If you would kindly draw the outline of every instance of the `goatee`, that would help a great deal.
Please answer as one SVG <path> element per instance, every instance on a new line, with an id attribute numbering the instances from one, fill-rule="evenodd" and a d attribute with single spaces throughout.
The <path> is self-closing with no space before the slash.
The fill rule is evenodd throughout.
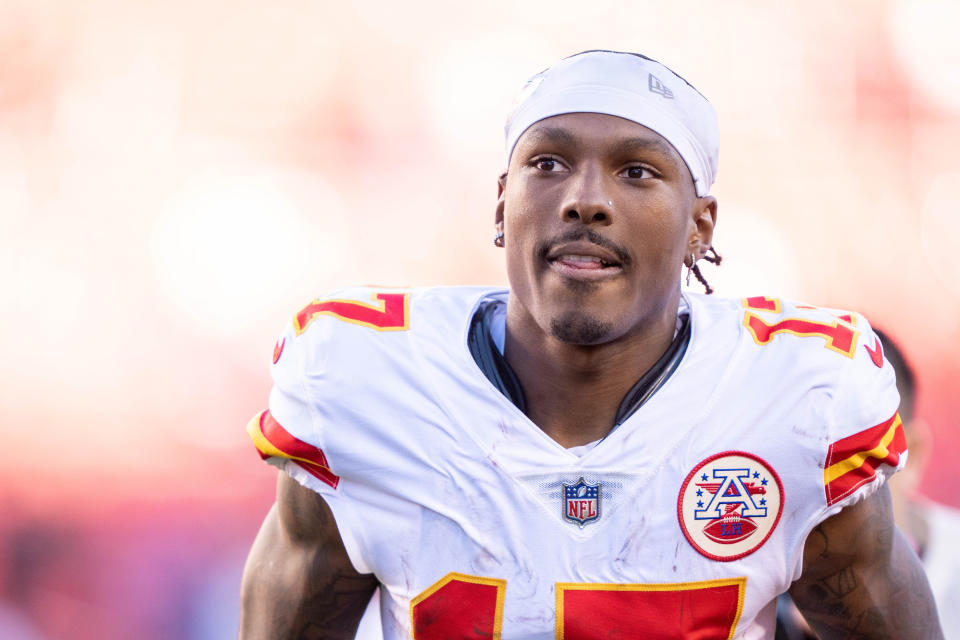
<path id="1" fill-rule="evenodd" d="M 551 335 L 556 339 L 569 344 L 582 345 L 591 345 L 603 342 L 612 330 L 612 323 L 602 322 L 593 316 L 581 311 L 572 311 L 550 320 Z"/>

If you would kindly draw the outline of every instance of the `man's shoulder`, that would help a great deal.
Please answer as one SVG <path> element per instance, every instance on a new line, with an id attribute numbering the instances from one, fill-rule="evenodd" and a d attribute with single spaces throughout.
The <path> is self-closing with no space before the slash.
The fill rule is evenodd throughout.
<path id="1" fill-rule="evenodd" d="M 409 288 L 366 286 L 356 286 L 331 291 L 315 298 L 296 312 L 285 330 L 285 336 L 299 338 L 304 335 L 307 341 L 323 340 L 335 335 L 339 338 L 351 335 L 362 338 L 385 334 L 419 331 L 448 322 L 466 322 L 481 299 L 505 295 L 505 290 L 492 287 L 423 287 Z"/>
<path id="2" fill-rule="evenodd" d="M 761 353 L 787 355 L 801 353 L 827 355 L 831 352 L 846 357 L 840 361 L 826 357 L 825 361 L 839 363 L 850 361 L 860 361 L 882 368 L 882 350 L 878 353 L 877 340 L 868 320 L 861 314 L 853 311 L 795 301 L 779 297 L 758 295 L 735 298 L 721 298 L 699 294 L 685 294 L 696 318 L 701 315 L 701 324 L 736 333 L 743 339 L 759 348 Z"/>
<path id="3" fill-rule="evenodd" d="M 321 371 L 326 379 L 373 371 L 380 374 L 410 366 L 412 355 L 425 340 L 442 344 L 450 351 L 466 346 L 466 333 L 475 310 L 483 300 L 506 297 L 506 290 L 490 287 L 437 287 L 399 288 L 364 286 L 338 289 L 317 297 L 294 313 L 277 340 L 274 350 L 272 372 L 276 382 L 288 377 L 317 376 Z"/>
<path id="4" fill-rule="evenodd" d="M 790 385 L 795 389 L 807 389 L 833 401 L 836 420 L 857 422 L 874 420 L 876 424 L 889 418 L 896 410 L 899 397 L 896 391 L 893 368 L 883 356 L 883 347 L 866 318 L 858 312 L 809 304 L 771 296 L 753 296 L 726 299 L 687 294 L 692 309 L 696 347 L 716 354 L 716 361 L 747 368 L 753 380 L 761 379 L 772 388 Z"/>
<path id="5" fill-rule="evenodd" d="M 270 398 L 268 416 L 260 415 L 250 431 L 262 454 L 292 472 L 303 483 L 321 490 L 324 483 L 335 488 L 341 477 L 349 477 L 373 457 L 396 460 L 402 448 L 395 443 L 378 454 L 370 453 L 397 434 L 397 415 L 432 415 L 438 410 L 431 394 L 439 387 L 466 400 L 470 399 L 459 390 L 468 370 L 464 363 L 473 363 L 465 340 L 474 308 L 490 297 L 505 295 L 501 290 L 485 287 L 394 288 L 376 287 L 350 287 L 319 296 L 295 313 L 275 345 L 271 373 L 274 383 Z M 403 423 L 403 432 L 415 440 L 413 434 L 430 420 L 410 420 Z M 296 458 L 299 471 L 287 462 Z M 315 466 L 300 464 L 305 459 Z"/>

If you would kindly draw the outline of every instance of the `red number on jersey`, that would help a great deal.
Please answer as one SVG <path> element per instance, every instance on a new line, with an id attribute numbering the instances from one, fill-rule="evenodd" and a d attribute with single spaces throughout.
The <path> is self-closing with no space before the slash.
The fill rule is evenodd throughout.
<path id="1" fill-rule="evenodd" d="M 831 323 L 826 323 L 796 318 L 788 318 L 772 324 L 768 324 L 758 316 L 749 312 L 745 314 L 744 324 L 750 331 L 757 344 L 764 345 L 769 343 L 777 333 L 787 333 L 802 337 L 817 336 L 825 338 L 827 348 L 852 358 L 855 352 L 857 332 L 848 325 L 838 320 Z"/>
<path id="2" fill-rule="evenodd" d="M 314 300 L 295 315 L 293 322 L 297 335 L 302 334 L 317 316 L 324 314 L 333 316 L 344 321 L 361 325 L 381 331 L 401 331 L 409 329 L 409 293 L 374 293 L 372 297 L 377 302 L 373 305 L 352 300 Z"/>
<path id="3" fill-rule="evenodd" d="M 493 638 L 498 640 L 501 636 L 502 614 L 506 580 L 486 578 L 457 573 L 449 573 L 411 601 L 410 606 L 414 640 L 445 640 L 449 638 Z"/>
<path id="4" fill-rule="evenodd" d="M 648 640 L 668 640 L 680 637 L 714 638 L 731 639 L 742 614 L 746 578 L 670 584 L 614 584 L 558 583 L 556 587 L 556 639 L 561 640 L 583 640 L 601 637 L 642 637 Z M 411 601 L 411 613 L 414 640 L 437 640 L 449 638 L 500 638 L 506 581 L 451 572 Z"/>
<path id="5" fill-rule="evenodd" d="M 855 328 L 856 317 L 851 313 L 836 314 L 814 306 L 798 305 L 797 308 L 823 311 L 836 318 L 831 323 L 805 318 L 786 318 L 770 324 L 750 311 L 745 312 L 743 324 L 751 333 L 756 343 L 760 345 L 768 344 L 777 333 L 785 333 L 803 337 L 819 336 L 826 340 L 826 347 L 853 359 L 856 348 L 858 333 Z M 780 313 L 781 309 L 780 299 L 757 296 L 743 299 L 743 305 L 746 309 L 751 310 Z"/>
<path id="6" fill-rule="evenodd" d="M 755 297 L 743 298 L 743 306 L 748 309 L 766 311 L 777 313 L 781 313 L 781 304 L 779 298 L 770 298 L 763 296 L 753 296 Z"/>
<path id="7" fill-rule="evenodd" d="M 685 583 L 663 584 L 613 584 L 559 583 L 556 587 L 557 610 L 556 623 L 556 639 L 561 640 L 586 640 L 596 638 L 624 638 L 641 637 L 651 640 L 666 640 L 676 638 L 701 638 L 732 639 L 742 612 L 746 578 Z"/>

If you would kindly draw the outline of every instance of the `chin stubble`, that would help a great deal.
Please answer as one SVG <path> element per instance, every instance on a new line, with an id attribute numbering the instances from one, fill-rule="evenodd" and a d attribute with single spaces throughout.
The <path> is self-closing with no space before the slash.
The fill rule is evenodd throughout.
<path id="1" fill-rule="evenodd" d="M 572 311 L 551 319 L 550 325 L 551 335 L 558 340 L 569 344 L 588 345 L 600 343 L 612 332 L 612 323 L 603 322 L 593 316 L 581 311 Z"/>

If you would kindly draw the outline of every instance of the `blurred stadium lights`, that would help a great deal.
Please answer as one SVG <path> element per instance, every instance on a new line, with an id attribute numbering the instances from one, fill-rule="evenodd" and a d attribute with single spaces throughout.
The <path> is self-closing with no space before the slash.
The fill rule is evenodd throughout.
<path id="1" fill-rule="evenodd" d="M 192 178 L 172 197 L 152 228 L 150 249 L 153 272 L 163 292 L 182 316 L 188 319 L 201 334 L 221 340 L 234 340 L 291 305 L 290 299 L 307 278 L 321 273 L 328 277 L 342 271 L 348 255 L 348 221 L 341 215 L 326 215 L 312 223 L 306 209 L 316 207 L 333 214 L 346 210 L 339 194 L 314 174 L 272 167 L 245 167 L 232 170 L 225 166 Z M 319 233 L 314 224 L 323 225 Z"/>
<path id="2" fill-rule="evenodd" d="M 894 0 L 887 16 L 887 22 L 895 48 L 913 84 L 944 108 L 954 111 L 960 110 L 960 73 L 957 66 L 960 61 L 960 39 L 957 34 L 957 28 L 960 23 L 960 4 L 954 0 Z"/>

